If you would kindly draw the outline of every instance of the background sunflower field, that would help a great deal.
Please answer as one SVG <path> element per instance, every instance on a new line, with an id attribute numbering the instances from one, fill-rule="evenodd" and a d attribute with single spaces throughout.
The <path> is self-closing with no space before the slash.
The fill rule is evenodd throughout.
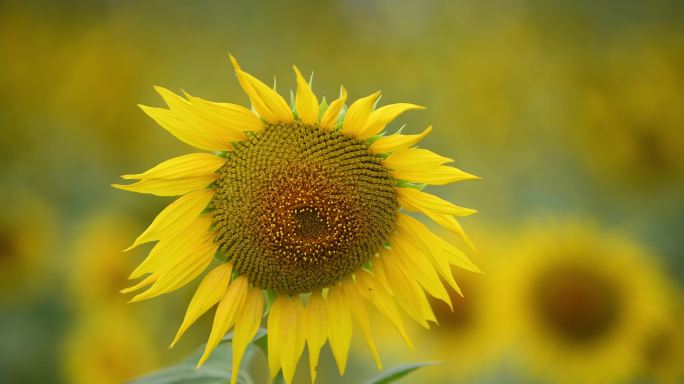
<path id="1" fill-rule="evenodd" d="M 630 382 L 681 382 L 684 378 L 684 295 L 684 23 L 684 3 L 673 1 L 496 1 L 490 2 L 361 0 L 242 2 L 98 1 L 0 1 L 0 352 L 0 383 L 119 383 L 181 360 L 204 342 L 210 319 L 204 317 L 173 350 L 167 349 L 193 291 L 192 286 L 144 305 L 130 304 L 118 291 L 128 285 L 126 278 L 145 250 L 120 253 L 169 200 L 125 194 L 110 187 L 123 170 L 143 170 L 172 155 L 186 154 L 187 148 L 154 124 L 135 105 L 160 105 L 153 84 L 227 101 L 246 104 L 226 57 L 230 51 L 263 80 L 277 77 L 280 92 L 295 88 L 291 65 L 313 74 L 314 91 L 335 97 L 342 82 L 357 98 L 381 88 L 389 102 L 412 101 L 428 109 L 405 116 L 406 132 L 417 133 L 431 123 L 436 127 L 424 144 L 456 160 L 459 167 L 483 177 L 482 181 L 432 189 L 434 193 L 480 211 L 463 222 L 480 250 L 470 256 L 486 272 L 485 276 L 458 276 L 465 298 L 454 297 L 454 310 L 436 308 L 440 325 L 429 331 L 412 329 L 416 350 L 409 350 L 392 334 L 379 333 L 379 349 L 387 367 L 409 361 L 443 361 L 405 378 L 405 383 Z M 352 354 L 347 376 L 338 377 L 329 350 L 323 350 L 319 383 L 358 383 L 376 374 L 370 356 L 360 350 Z M 304 368 L 294 381 L 308 382 Z"/>

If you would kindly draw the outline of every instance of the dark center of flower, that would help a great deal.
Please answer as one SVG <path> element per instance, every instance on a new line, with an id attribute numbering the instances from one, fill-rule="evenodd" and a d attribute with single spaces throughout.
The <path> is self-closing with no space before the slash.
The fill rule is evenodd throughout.
<path id="1" fill-rule="evenodd" d="M 303 238 L 311 238 L 324 232 L 327 226 L 327 223 L 324 217 L 321 217 L 321 213 L 315 207 L 305 206 L 305 207 L 293 209 L 293 213 L 295 224 L 295 231 L 297 235 Z"/>
<path id="2" fill-rule="evenodd" d="M 20 252 L 17 248 L 17 241 L 12 237 L 16 235 L 12 229 L 4 226 L 0 223 L 0 265 L 6 264 L 10 264 L 16 256 Z"/>
<path id="3" fill-rule="evenodd" d="M 676 355 L 677 357 L 677 336 L 673 334 L 673 331 L 661 329 L 648 337 L 642 351 L 647 368 L 657 370 L 672 363 Z"/>
<path id="4" fill-rule="evenodd" d="M 270 125 L 263 131 L 236 145 L 234 151 L 229 153 L 226 164 L 218 170 L 215 196 L 212 202 L 216 239 L 226 259 L 232 259 L 238 272 L 246 274 L 252 284 L 281 293 L 298 294 L 333 285 L 351 274 L 369 260 L 387 240 L 393 228 L 398 206 L 392 178 L 381 164 L 381 158 L 371 153 L 366 143 L 337 132 L 323 130 L 316 126 L 309 126 L 298 123 Z"/>
<path id="5" fill-rule="evenodd" d="M 533 300 L 537 315 L 543 326 L 553 333 L 569 342 L 576 343 L 586 343 L 598 340 L 614 329 L 618 321 L 621 304 L 617 289 L 607 276 L 580 266 L 567 266 L 556 268 L 548 271 L 539 279 L 534 287 Z"/>
<path id="6" fill-rule="evenodd" d="M 434 313 L 438 321 L 440 328 L 450 335 L 459 335 L 469 333 L 477 324 L 478 318 L 478 309 L 479 292 L 475 289 L 477 286 L 470 276 L 454 271 L 454 275 L 456 275 L 459 287 L 461 288 L 465 296 L 463 297 L 459 295 L 453 290 L 447 290 L 452 303 L 453 310 L 445 303 L 439 300 L 431 299 Z"/>

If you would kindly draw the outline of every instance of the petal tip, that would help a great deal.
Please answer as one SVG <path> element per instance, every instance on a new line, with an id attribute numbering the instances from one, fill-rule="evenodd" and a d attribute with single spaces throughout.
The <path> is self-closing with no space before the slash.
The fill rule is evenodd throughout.
<path id="1" fill-rule="evenodd" d="M 228 53 L 228 56 L 235 71 L 241 71 L 241 68 L 238 63 L 235 57 L 230 53 Z"/>
<path id="2" fill-rule="evenodd" d="M 300 71 L 296 65 L 292 65 L 293 71 L 294 71 L 297 78 L 303 78 L 303 77 Z"/>

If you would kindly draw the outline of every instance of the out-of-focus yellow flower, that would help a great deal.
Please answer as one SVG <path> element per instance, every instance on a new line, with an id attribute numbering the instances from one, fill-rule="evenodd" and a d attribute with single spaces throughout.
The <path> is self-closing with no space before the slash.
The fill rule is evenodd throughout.
<path id="1" fill-rule="evenodd" d="M 684 308 L 684 299 L 680 291 L 672 294 L 674 307 L 667 314 L 668 316 L 660 322 L 649 329 L 641 349 L 645 378 L 660 383 L 681 383 L 684 378 L 684 330 L 682 323 Z"/>
<path id="2" fill-rule="evenodd" d="M 435 314 L 438 324 L 432 332 L 425 333 L 422 347 L 429 352 L 429 359 L 437 361 L 444 361 L 444 365 L 425 370 L 424 375 L 440 382 L 446 382 L 446 380 L 467 382 L 475 376 L 481 373 L 492 363 L 497 359 L 502 349 L 505 339 L 501 337 L 498 319 L 492 315 L 492 304 L 495 298 L 490 297 L 488 284 L 493 282 L 488 276 L 464 274 L 454 268 L 453 273 L 464 296 L 452 295 L 453 309 L 441 302 L 434 304 Z"/>
<path id="3" fill-rule="evenodd" d="M 390 329 L 379 329 L 378 335 L 385 343 L 394 344 L 386 353 L 388 360 L 400 362 L 416 359 L 417 352 L 420 360 L 444 362 L 433 367 L 420 370 L 410 376 L 417 382 L 433 382 L 437 383 L 454 382 L 471 382 L 482 374 L 497 361 L 504 350 L 506 339 L 502 333 L 499 323 L 493 312 L 496 308 L 494 304 L 496 299 L 491 297 L 492 285 L 498 283 L 487 275 L 466 273 L 456 268 L 452 268 L 451 272 L 458 285 L 458 291 L 450 292 L 451 305 L 435 299 L 431 300 L 437 323 L 428 330 L 413 324 L 409 329 L 409 334 L 416 334 L 416 353 L 402 347 L 392 336 Z M 496 264 L 490 256 L 491 244 L 499 241 L 492 236 L 492 230 L 483 231 L 475 229 L 475 237 L 488 238 L 487 243 L 483 243 L 477 253 L 478 263 L 488 275 Z"/>
<path id="4" fill-rule="evenodd" d="M 37 289 L 46 282 L 44 279 L 51 267 L 50 260 L 50 254 L 54 252 L 53 243 L 56 228 L 55 215 L 53 209 L 35 194 L 26 189 L 9 187 L 0 190 L 3 206 L 0 212 L 0 297 L 7 296 Z"/>
<path id="5" fill-rule="evenodd" d="M 497 316 L 506 320 L 500 323 L 508 327 L 523 360 L 532 373 L 538 374 L 555 382 L 581 383 L 602 383 L 621 382 L 637 373 L 639 362 L 639 350 L 645 336 L 655 322 L 662 319 L 667 300 L 662 278 L 649 261 L 652 256 L 629 240 L 609 233 L 604 233 L 585 223 L 577 222 L 555 227 L 549 225 L 530 229 L 508 246 L 510 254 L 505 256 L 508 260 L 489 277 L 496 280 L 499 288 L 493 296 L 500 305 Z"/>
<path id="6" fill-rule="evenodd" d="M 419 135 L 387 134 L 387 126 L 404 112 L 424 108 L 407 102 L 376 107 L 380 91 L 356 100 L 346 109 L 347 92 L 342 86 L 339 97 L 329 103 L 320 101 L 297 68 L 293 67 L 298 89 L 291 106 L 273 89 L 245 71 L 231 58 L 238 81 L 252 102 L 252 109 L 229 103 L 216 103 L 186 94 L 182 96 L 157 86 L 169 109 L 141 106 L 144 111 L 165 129 L 187 144 L 206 151 L 172 158 L 143 173 L 121 176 L 135 183 L 115 186 L 126 191 L 180 197 L 163 210 L 131 246 L 158 241 L 146 259 L 129 276 L 140 281 L 124 292 L 138 292 L 133 301 L 145 300 L 176 290 L 200 276 L 216 258 L 222 261 L 205 275 L 192 300 L 172 346 L 199 317 L 217 304 L 212 330 L 199 366 L 203 364 L 227 331 L 234 328 L 232 382 L 236 382 L 243 353 L 261 324 L 268 293 L 273 302 L 267 316 L 269 368 L 272 378 L 282 370 L 285 382 L 290 383 L 303 350 L 308 344 L 311 380 L 315 381 L 319 350 L 328 341 L 342 375 L 345 370 L 354 327 L 357 323 L 377 366 L 381 367 L 367 308 L 374 307 L 392 323 L 402 338 L 409 344 L 399 312 L 399 307 L 424 328 L 435 319 L 426 295 L 451 303 L 446 286 L 457 287 L 450 270 L 452 265 L 475 273 L 480 271 L 460 250 L 429 230 L 424 224 L 398 209 L 423 215 L 460 236 L 472 247 L 457 218 L 476 213 L 423 191 L 422 187 L 478 179 L 474 176 L 450 165 L 453 160 L 414 146 L 431 131 L 430 126 Z"/>
<path id="7" fill-rule="evenodd" d="M 684 85 L 683 59 L 667 52 L 666 47 L 658 47 L 630 40 L 629 44 L 610 52 L 603 63 L 591 66 L 592 74 L 585 74 L 587 85 L 580 96 L 585 108 L 577 125 L 569 128 L 583 150 L 585 161 L 599 179 L 638 189 L 670 182 L 674 179 L 681 181 L 684 174 Z"/>
<path id="8" fill-rule="evenodd" d="M 68 286 L 74 302 L 79 309 L 86 310 L 96 309 L 110 305 L 122 305 L 126 303 L 126 299 L 119 292 L 126 283 L 129 271 L 133 264 L 130 256 L 122 252 L 139 226 L 132 220 L 112 212 L 98 214 L 85 220 L 80 226 L 77 232 L 72 253 L 73 261 L 68 271 Z"/>
<path id="9" fill-rule="evenodd" d="M 118 384 L 147 372 L 157 366 L 156 353 L 147 334 L 133 318 L 128 316 L 122 309 L 111 308 L 89 313 L 79 320 L 65 337 L 65 341 L 62 360 L 65 376 L 68 382 L 74 384 Z"/>

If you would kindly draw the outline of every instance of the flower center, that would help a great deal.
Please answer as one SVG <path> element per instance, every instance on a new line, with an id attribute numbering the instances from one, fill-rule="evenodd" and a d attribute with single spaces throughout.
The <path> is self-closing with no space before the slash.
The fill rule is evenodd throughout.
<path id="1" fill-rule="evenodd" d="M 398 206 L 392 177 L 381 164 L 381 158 L 371 153 L 365 142 L 334 132 L 296 122 L 269 126 L 263 131 L 236 145 L 234 151 L 229 153 L 226 164 L 218 170 L 215 194 L 212 204 L 216 237 L 225 258 L 234 260 L 236 271 L 247 275 L 251 283 L 262 288 L 288 294 L 299 294 L 333 285 L 351 274 L 369 260 L 387 240 L 393 228 Z"/>
<path id="2" fill-rule="evenodd" d="M 311 238 L 324 232 L 327 226 L 325 218 L 322 218 L 320 212 L 315 207 L 305 206 L 304 207 L 292 209 L 295 223 L 295 232 L 297 236 L 304 238 Z"/>
<path id="3" fill-rule="evenodd" d="M 614 329 L 619 317 L 621 306 L 617 289 L 611 282 L 597 272 L 578 266 L 566 266 L 547 271 L 534 287 L 533 301 L 536 308 L 536 312 L 543 325 L 553 333 L 570 342 L 581 343 L 596 341 Z"/>

